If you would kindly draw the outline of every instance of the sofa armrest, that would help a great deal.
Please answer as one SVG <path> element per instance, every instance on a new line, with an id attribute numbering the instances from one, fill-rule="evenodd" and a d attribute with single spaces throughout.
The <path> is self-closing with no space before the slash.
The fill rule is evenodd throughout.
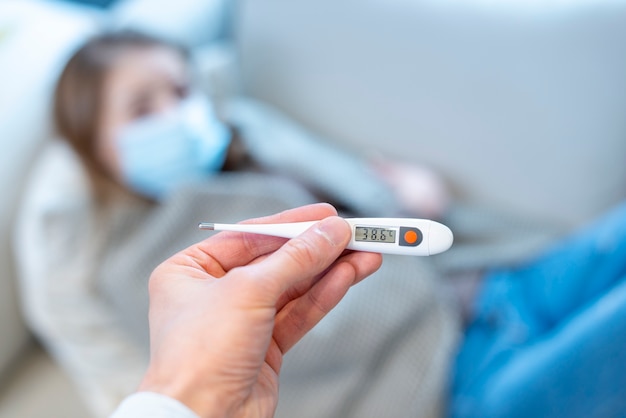
<path id="1" fill-rule="evenodd" d="M 23 352 L 22 348 L 29 343 L 30 334 L 21 317 L 18 287 L 11 248 L 14 220 L 19 203 L 23 184 L 32 160 L 43 138 L 50 135 L 49 105 L 53 88 L 60 70 L 75 46 L 98 27 L 97 16 L 90 10 L 62 3 L 28 0 L 6 0 L 0 3 L 0 60 L 3 64 L 0 86 L 0 144 L 2 151 L 0 155 L 0 188 L 3 202 L 0 206 L 0 306 L 0 381 L 4 377 L 10 366 Z"/>

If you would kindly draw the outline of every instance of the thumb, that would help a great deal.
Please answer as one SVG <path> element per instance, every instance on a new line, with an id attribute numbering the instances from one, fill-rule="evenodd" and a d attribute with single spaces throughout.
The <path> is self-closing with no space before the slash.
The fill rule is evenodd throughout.
<path id="1" fill-rule="evenodd" d="M 326 269 L 340 256 L 350 240 L 351 234 L 351 229 L 348 223 L 340 217 L 333 216 L 326 218 L 315 224 L 299 236 L 290 240 L 263 261 L 253 266 L 255 270 L 254 274 L 259 275 L 258 279 L 268 281 L 274 288 L 276 298 L 280 296 L 283 292 L 299 281 L 317 275 Z"/>

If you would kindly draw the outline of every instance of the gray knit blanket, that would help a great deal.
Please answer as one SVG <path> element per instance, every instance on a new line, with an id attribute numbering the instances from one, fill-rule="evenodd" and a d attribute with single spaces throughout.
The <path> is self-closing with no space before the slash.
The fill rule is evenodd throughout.
<path id="1" fill-rule="evenodd" d="M 438 294 L 437 277 L 428 258 L 386 256 L 380 270 L 350 291 L 344 301 L 287 355 L 283 368 L 278 417 L 365 417 L 438 416 L 449 364 L 456 338 L 456 315 Z M 129 213 L 109 219 L 109 235 L 96 282 L 100 293 L 114 309 L 119 319 L 119 325 L 148 356 L 147 282 L 152 269 L 163 260 L 183 248 L 207 237 L 209 233 L 196 229 L 199 221 L 235 222 L 314 202 L 315 198 L 293 183 L 280 178 L 248 173 L 234 173 L 220 176 L 200 185 L 182 191 L 164 204 L 139 210 L 133 208 Z"/>
<path id="2" fill-rule="evenodd" d="M 454 203 L 443 220 L 455 232 L 455 246 L 446 253 L 429 258 L 385 256 L 381 270 L 350 291 L 344 301 L 287 355 L 283 368 L 277 417 L 361 417 L 435 417 L 441 415 L 448 373 L 459 335 L 458 310 L 442 292 L 440 283 L 453 275 L 481 271 L 495 266 L 510 265 L 533 256 L 557 237 L 561 231 L 557 228 L 490 209 Z M 308 191 L 319 192 L 338 206 L 349 210 L 349 215 L 374 216 L 395 216 L 402 213 L 386 187 L 355 158 L 323 144 L 323 140 L 295 125 L 271 108 L 247 101 L 231 108 L 229 116 L 240 128 L 259 165 L 281 176 L 252 173 L 222 174 L 184 190 L 158 206 L 122 210 L 110 216 L 106 242 L 96 282 L 100 292 L 115 309 L 121 326 L 148 356 L 147 279 L 156 265 L 179 250 L 207 237 L 209 233 L 197 229 L 198 222 L 234 222 L 277 212 L 320 200 Z"/>

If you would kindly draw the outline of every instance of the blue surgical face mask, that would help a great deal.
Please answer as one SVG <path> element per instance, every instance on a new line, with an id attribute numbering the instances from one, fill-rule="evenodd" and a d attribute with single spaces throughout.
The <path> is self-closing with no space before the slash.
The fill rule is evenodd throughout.
<path id="1" fill-rule="evenodd" d="M 117 139 L 122 173 L 125 184 L 138 193 L 157 200 L 163 199 L 173 190 L 186 183 L 197 182 L 219 171 L 224 163 L 231 138 L 230 130 L 218 119 L 208 99 L 199 95 L 193 95 L 183 100 L 174 110 L 162 115 L 149 116 L 134 122 L 123 129 Z"/>

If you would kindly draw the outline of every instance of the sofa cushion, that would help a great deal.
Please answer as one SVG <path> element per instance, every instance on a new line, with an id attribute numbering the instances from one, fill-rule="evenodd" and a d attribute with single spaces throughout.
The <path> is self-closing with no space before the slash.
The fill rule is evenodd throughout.
<path id="1" fill-rule="evenodd" d="M 513 0 L 497 2 L 480 0 L 460 1 L 315 0 L 294 2 L 276 0 L 242 0 L 236 29 L 245 87 L 250 94 L 274 104 L 310 128 L 345 146 L 365 154 L 377 151 L 399 159 L 428 164 L 442 172 L 461 201 L 490 206 L 524 217 L 571 227 L 590 218 L 624 198 L 626 191 L 626 124 L 626 24 L 626 2 L 615 0 L 583 0 L 559 2 Z"/>

